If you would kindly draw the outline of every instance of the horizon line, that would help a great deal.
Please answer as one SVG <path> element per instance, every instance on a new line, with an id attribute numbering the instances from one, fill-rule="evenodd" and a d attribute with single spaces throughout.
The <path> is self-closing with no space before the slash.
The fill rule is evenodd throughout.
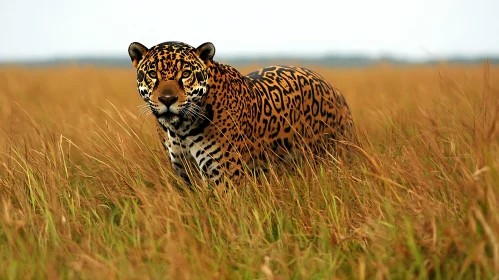
<path id="1" fill-rule="evenodd" d="M 403 55 L 391 53 L 377 54 L 372 54 L 360 52 L 330 52 L 321 54 L 307 53 L 282 53 L 278 54 L 274 53 L 253 53 L 226 55 L 219 55 L 215 61 L 232 60 L 286 60 L 314 60 L 328 58 L 334 58 L 338 59 L 345 58 L 351 58 L 373 60 L 394 60 L 412 62 L 418 62 L 448 60 L 466 60 L 489 59 L 494 60 L 499 58 L 499 53 L 452 54 L 444 55 L 428 55 L 424 57 L 418 57 L 407 55 Z M 0 58 L 0 64 L 24 64 L 79 60 L 96 60 L 100 59 L 111 60 L 129 60 L 128 55 L 108 54 L 77 54 L 73 55 L 55 55 L 43 57 L 31 57 L 21 58 L 19 57 L 10 59 L 6 58 Z"/>

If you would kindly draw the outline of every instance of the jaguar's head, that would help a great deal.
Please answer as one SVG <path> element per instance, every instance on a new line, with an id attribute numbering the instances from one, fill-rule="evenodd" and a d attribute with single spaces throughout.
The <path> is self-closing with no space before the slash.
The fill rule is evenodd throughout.
<path id="1" fill-rule="evenodd" d="M 154 46 L 149 49 L 140 43 L 135 42 L 130 44 L 128 51 L 133 64 L 137 71 L 137 84 L 140 95 L 150 106 L 152 112 L 163 126 L 170 128 L 177 128 L 185 121 L 192 121 L 202 115 L 201 99 L 208 89 L 209 74 L 207 68 L 213 61 L 215 50 L 213 43 L 205 43 L 196 48 L 181 42 L 166 42 Z"/>

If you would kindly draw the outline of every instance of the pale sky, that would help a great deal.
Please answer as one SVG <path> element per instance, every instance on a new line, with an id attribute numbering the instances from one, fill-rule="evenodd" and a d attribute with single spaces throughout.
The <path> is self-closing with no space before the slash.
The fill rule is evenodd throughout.
<path id="1" fill-rule="evenodd" d="M 0 61 L 10 60 L 103 55 L 126 56 L 128 45 L 133 41 L 141 42 L 148 47 L 164 41 L 181 41 L 196 46 L 207 41 L 214 42 L 218 56 L 252 55 L 312 55 L 361 53 L 374 56 L 388 54 L 411 58 L 424 58 L 453 55 L 499 54 L 499 0 L 311 0 L 293 1 L 253 0 L 249 1 L 181 0 L 134 0 L 0 0 Z"/>

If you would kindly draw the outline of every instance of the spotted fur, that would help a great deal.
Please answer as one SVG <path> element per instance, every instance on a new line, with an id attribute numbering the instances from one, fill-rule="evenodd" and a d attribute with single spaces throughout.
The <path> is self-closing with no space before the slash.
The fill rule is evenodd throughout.
<path id="1" fill-rule="evenodd" d="M 240 180 L 245 165 L 252 165 L 255 159 L 260 159 L 269 154 L 285 156 L 300 143 L 310 146 L 325 139 L 340 139 L 352 141 L 356 138 L 354 123 L 348 106 L 342 94 L 315 72 L 301 67 L 277 66 L 266 67 L 244 76 L 234 68 L 214 61 L 215 47 L 210 43 L 206 43 L 196 48 L 181 42 L 164 42 L 149 49 L 139 43 L 132 43 L 128 49 L 133 64 L 137 69 L 137 84 L 140 95 L 149 105 L 152 113 L 156 116 L 165 147 L 169 153 L 174 170 L 187 182 L 190 182 L 183 164 L 185 158 L 193 158 L 203 175 L 218 185 L 225 179 Z"/>

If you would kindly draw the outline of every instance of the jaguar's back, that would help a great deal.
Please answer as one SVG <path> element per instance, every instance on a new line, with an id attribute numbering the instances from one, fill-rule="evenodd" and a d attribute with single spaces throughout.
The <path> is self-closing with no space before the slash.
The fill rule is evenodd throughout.
<path id="1" fill-rule="evenodd" d="M 357 143 L 355 127 L 350 110 L 342 94 L 314 71 L 305 68 L 285 66 L 271 66 L 251 73 L 245 76 L 249 86 L 255 94 L 257 109 L 252 112 L 253 128 L 252 135 L 256 142 L 260 144 L 265 143 L 272 148 L 273 152 L 280 154 L 287 153 L 298 144 L 310 144 L 333 140 L 345 140 Z M 255 150 L 260 150 L 257 143 Z"/>

